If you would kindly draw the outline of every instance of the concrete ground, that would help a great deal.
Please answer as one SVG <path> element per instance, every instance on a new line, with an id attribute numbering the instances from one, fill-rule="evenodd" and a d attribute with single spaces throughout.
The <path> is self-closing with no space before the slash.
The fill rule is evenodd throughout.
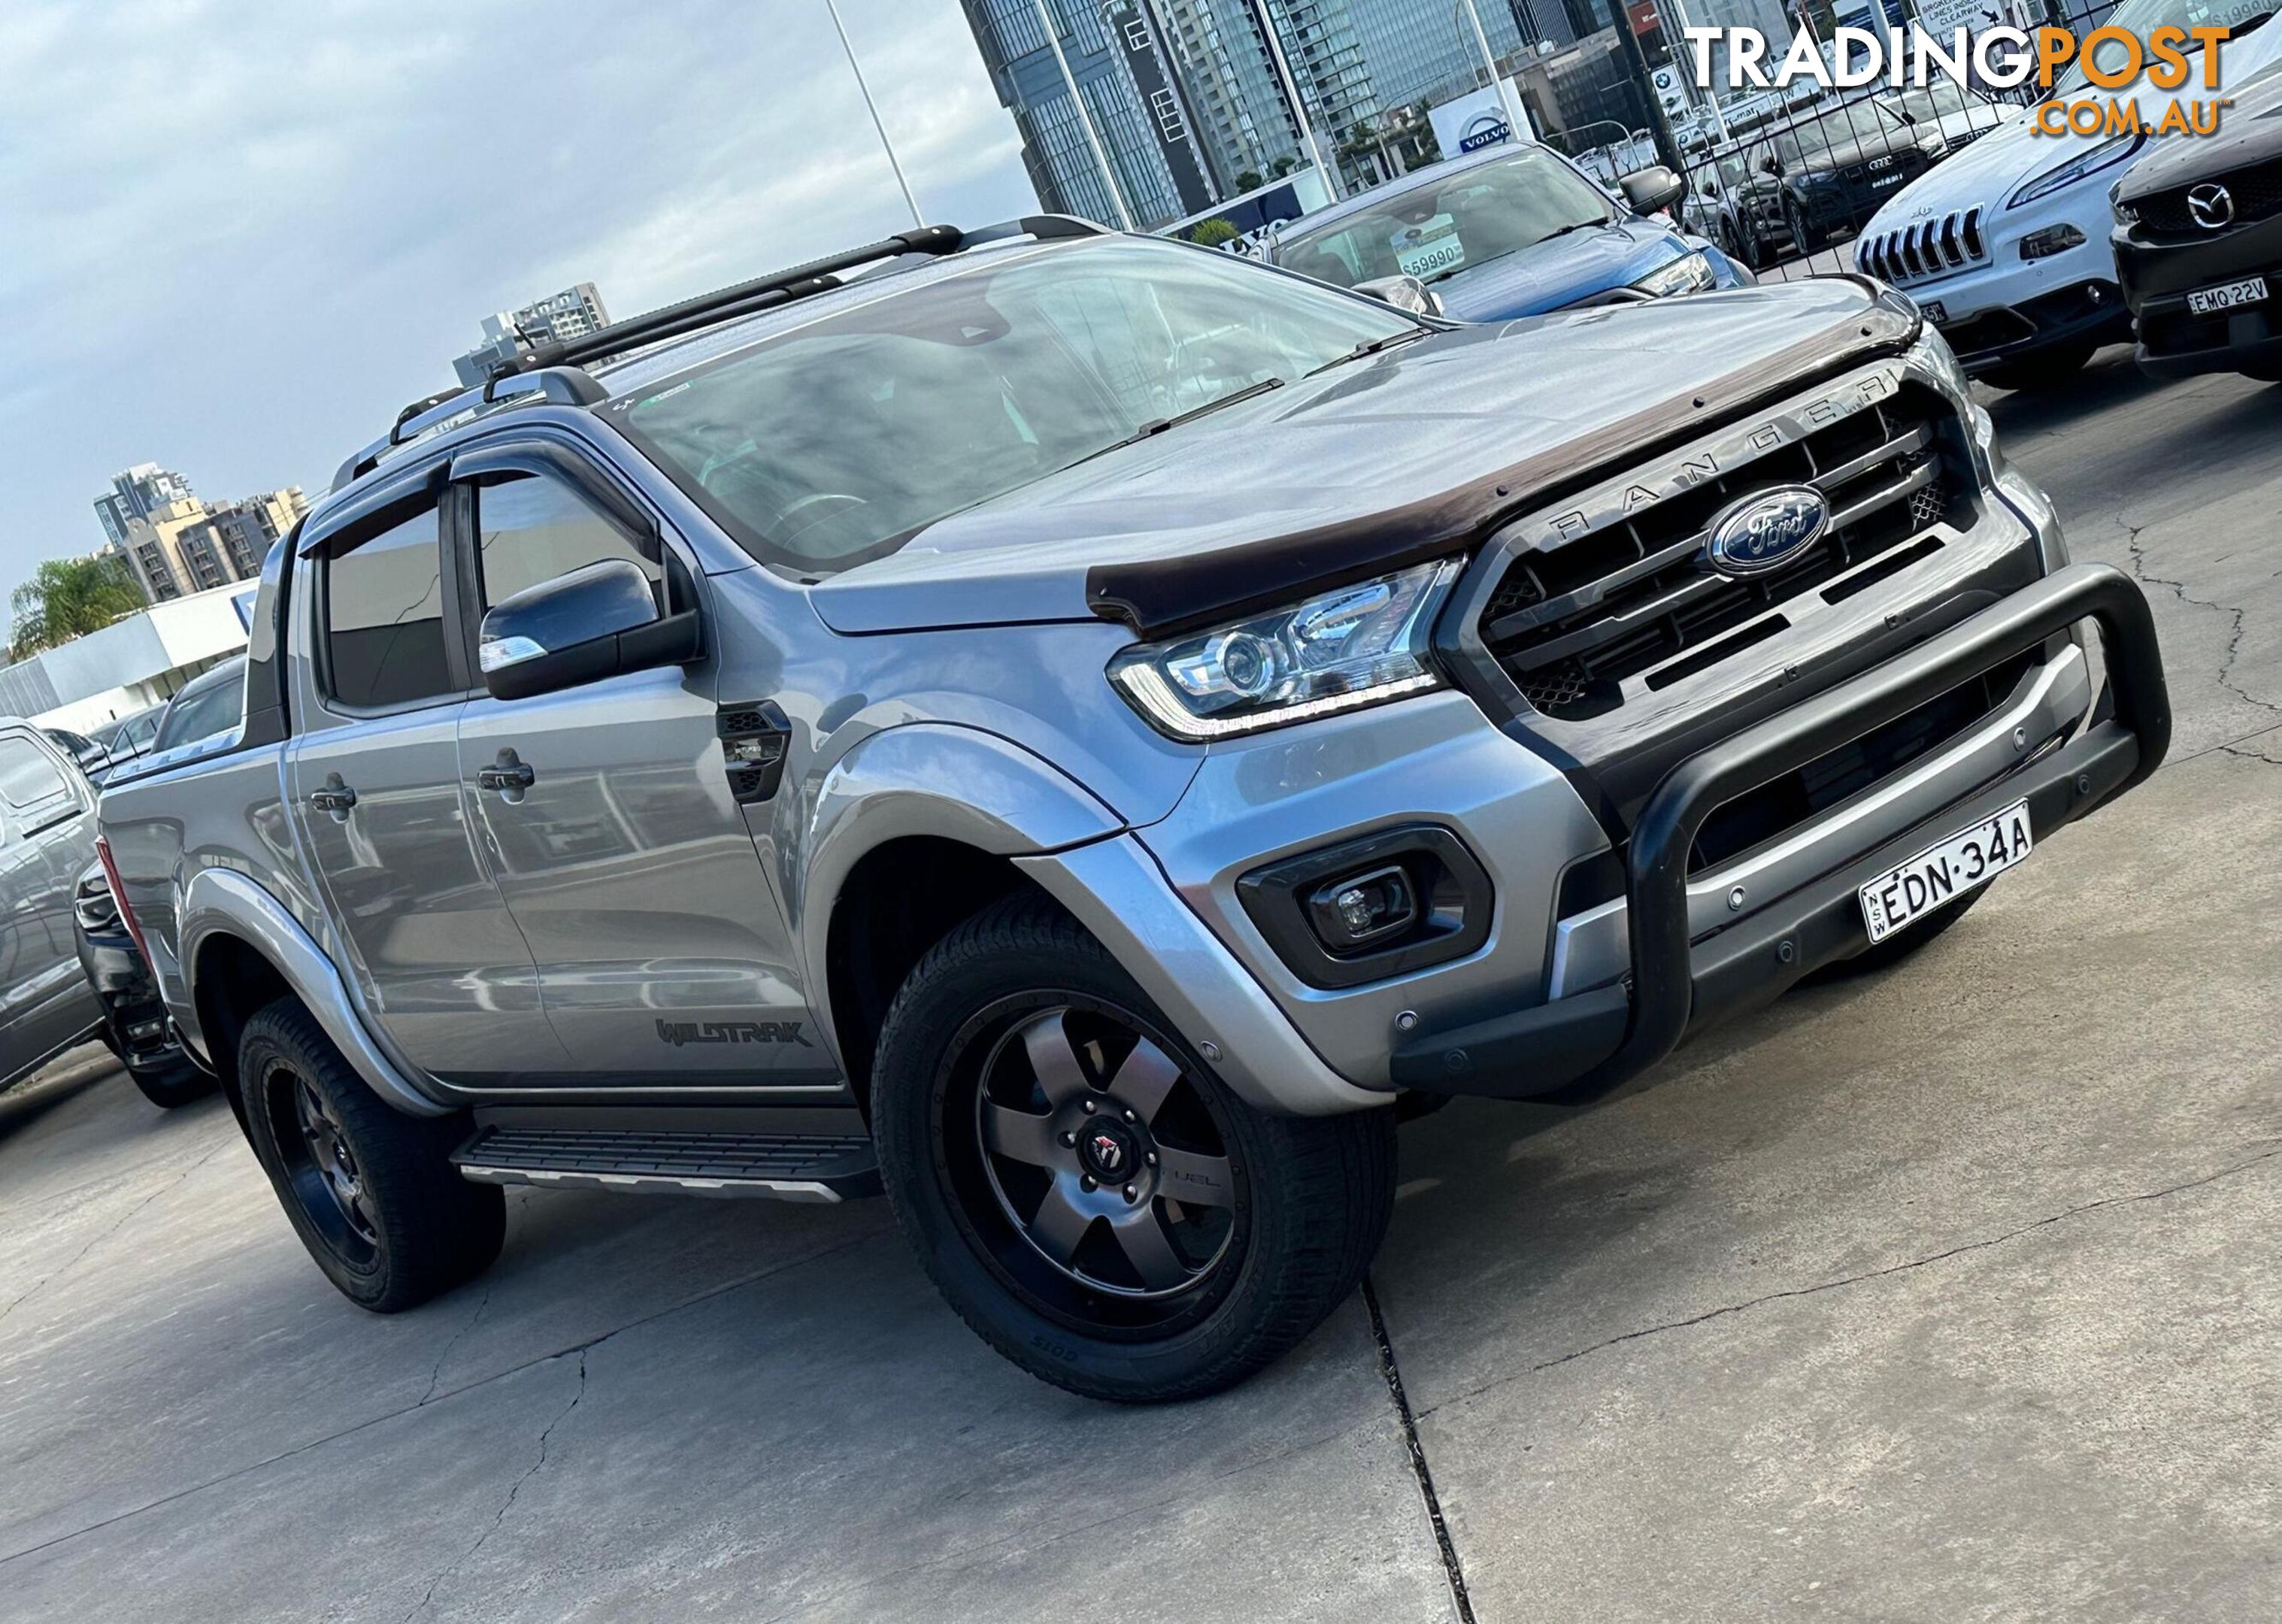
<path id="1" fill-rule="evenodd" d="M 2148 583 L 2179 715 L 2172 764 L 2133 797 L 2059 836 L 1905 971 L 1809 991 L 1677 1056 L 1662 1086 L 1590 1116 L 1462 1104 L 1405 1130 L 1401 1199 L 1374 1285 L 1277 1369 L 1219 1400 L 1153 1411 L 1111 1409 L 1059 1395 L 990 1355 L 933 1296 L 875 1203 L 812 1208 L 516 1192 L 505 1255 L 487 1278 L 419 1312 L 384 1321 L 349 1309 L 309 1265 L 221 1105 L 163 1115 L 84 1053 L 0 1100 L 0 1619 L 1060 1620 L 2270 1620 L 2282 1615 L 2282 392 L 2224 377 L 2159 389 L 2114 351 L 2062 396 L 1994 399 L 2013 455 L 2058 494 L 2080 556 L 2124 564 Z M 1374 1302 L 1416 1425 L 1390 1397 Z"/>

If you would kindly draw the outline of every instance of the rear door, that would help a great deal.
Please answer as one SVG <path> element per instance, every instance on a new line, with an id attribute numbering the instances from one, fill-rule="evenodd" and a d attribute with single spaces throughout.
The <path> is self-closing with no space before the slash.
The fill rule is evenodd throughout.
<path id="1" fill-rule="evenodd" d="M 460 720 L 462 789 L 481 847 L 537 962 L 543 999 L 568 1057 L 563 1077 L 516 1079 L 528 1085 L 836 1087 L 837 1079 L 815 1042 L 788 929 L 724 766 L 718 683 L 711 663 L 628 673 L 554 694 L 508 702 L 474 697 Z M 620 483 L 566 439 L 497 445 L 455 462 L 454 505 L 470 599 L 485 606 L 599 559 L 631 560 L 661 592 L 671 568 L 678 602 L 696 592 L 697 577 Z M 485 768 L 521 781 L 507 789 L 482 786 Z"/>
<path id="2" fill-rule="evenodd" d="M 408 1061 L 447 1081 L 558 1067 L 563 1053 L 541 1008 L 532 960 L 478 851 L 460 797 L 458 727 L 470 685 L 454 617 L 460 605 L 444 560 L 436 487 L 415 483 L 404 498 L 313 540 L 311 606 L 296 627 L 307 627 L 316 693 L 298 722 L 289 760 L 296 817 L 348 951 L 348 966 L 370 1015 Z"/>

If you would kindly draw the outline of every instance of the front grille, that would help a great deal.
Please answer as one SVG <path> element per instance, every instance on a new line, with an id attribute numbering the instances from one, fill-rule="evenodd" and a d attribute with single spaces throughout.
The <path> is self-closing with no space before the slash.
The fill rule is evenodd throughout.
<path id="1" fill-rule="evenodd" d="M 2220 230 L 2270 218 L 2282 212 L 2282 159 L 2271 159 L 2192 183 L 2195 186 L 2215 183 L 2227 189 L 2233 205 L 2232 220 Z M 2150 194 L 2134 202 L 2142 234 L 2154 237 L 2193 239 L 2216 235 L 2194 218 L 2186 203 L 2191 185 Z"/>
<path id="2" fill-rule="evenodd" d="M 1688 872 L 1693 874 L 1726 865 L 1898 774 L 1921 758 L 1979 726 L 2007 703 L 2039 655 L 2021 657 L 1929 701 L 1902 717 L 1716 809 L 1705 821 L 1691 852 Z"/>
<path id="3" fill-rule="evenodd" d="M 1892 284 L 1907 284 L 1988 260 L 1989 253 L 1982 225 L 1983 209 L 1978 206 L 1872 235 L 1857 248 L 1857 268 Z"/>
<path id="4" fill-rule="evenodd" d="M 1650 502 L 1639 502 L 1564 541 L 1521 551 L 1509 566 L 1479 620 L 1481 642 L 1535 710 L 1563 720 L 1585 719 L 1618 708 L 1630 695 L 1665 688 L 1789 627 L 1784 610 L 1816 592 L 1835 603 L 1857 587 L 1835 579 L 1876 557 L 1940 539 L 1928 535 L 1970 497 L 1968 483 L 1951 478 L 1942 451 L 1955 426 L 1954 413 L 1934 390 L 1911 382 L 1808 431 Z M 1709 571 L 1703 559 L 1712 521 L 1734 502 L 1765 490 L 1797 483 L 1815 486 L 1833 514 L 1826 533 L 1796 562 L 1766 576 L 1735 579 Z M 1646 474 L 1623 494 L 1626 502 L 1656 483 Z"/>

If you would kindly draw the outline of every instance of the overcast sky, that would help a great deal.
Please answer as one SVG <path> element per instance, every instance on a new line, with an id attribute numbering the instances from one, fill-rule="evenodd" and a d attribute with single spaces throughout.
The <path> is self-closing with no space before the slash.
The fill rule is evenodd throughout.
<path id="1" fill-rule="evenodd" d="M 0 595 L 44 558 L 90 552 L 104 540 L 90 506 L 115 470 L 149 461 L 183 471 L 202 497 L 223 500 L 299 482 L 315 498 L 344 456 L 380 433 L 403 403 L 451 384 L 451 359 L 479 341 L 481 317 L 587 279 L 622 315 L 905 228 L 910 221 L 819 0 L 0 0 Z M 929 219 L 980 224 L 1035 209 L 1012 120 L 997 103 L 957 0 L 840 0 L 889 130 Z"/>

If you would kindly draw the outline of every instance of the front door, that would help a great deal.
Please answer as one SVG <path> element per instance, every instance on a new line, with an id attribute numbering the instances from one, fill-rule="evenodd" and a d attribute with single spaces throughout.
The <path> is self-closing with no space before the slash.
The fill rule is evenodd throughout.
<path id="1" fill-rule="evenodd" d="M 367 1013 L 406 1061 L 450 1082 L 514 1070 L 551 1071 L 563 1058 L 540 1004 L 532 960 L 478 851 L 459 795 L 458 722 L 467 702 L 464 665 L 448 628 L 439 517 L 432 503 L 375 534 L 354 530 L 320 539 L 313 637 L 319 700 L 298 727 L 289 763 L 297 821 L 330 900 Z"/>
<path id="2" fill-rule="evenodd" d="M 460 719 L 462 786 L 485 858 L 537 962 L 543 1000 L 569 1057 L 562 1082 L 570 1086 L 834 1088 L 837 1078 L 816 1041 L 784 918 L 724 768 L 717 700 L 709 667 L 631 672 L 551 695 L 509 702 L 474 698 Z M 539 457 L 519 470 L 489 457 L 482 477 L 466 481 L 454 509 L 471 540 L 472 589 L 487 604 L 602 558 L 632 560 L 660 587 L 665 556 L 654 538 L 632 536 Z M 677 588 L 694 592 L 695 578 L 683 569 Z"/>

